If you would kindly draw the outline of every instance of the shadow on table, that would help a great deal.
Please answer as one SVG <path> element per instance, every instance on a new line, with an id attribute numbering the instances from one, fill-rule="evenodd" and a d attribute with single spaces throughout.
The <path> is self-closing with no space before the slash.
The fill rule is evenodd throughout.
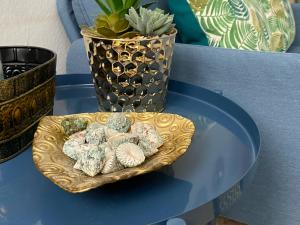
<path id="1" fill-rule="evenodd" d="M 102 187 L 83 194 L 79 197 L 84 201 L 88 201 L 92 206 L 97 208 L 102 211 L 101 216 L 101 220 L 106 221 L 110 221 L 111 224 L 116 224 L 116 218 L 123 218 L 122 224 L 129 224 L 134 221 L 137 224 L 143 224 L 167 218 L 182 213 L 189 201 L 189 194 L 192 185 L 185 181 L 172 177 L 173 172 L 171 167 L 164 167 L 163 172 L 154 172 L 126 180 L 120 181 L 116 183 L 106 185 Z M 99 201 L 105 203 L 99 205 Z"/>

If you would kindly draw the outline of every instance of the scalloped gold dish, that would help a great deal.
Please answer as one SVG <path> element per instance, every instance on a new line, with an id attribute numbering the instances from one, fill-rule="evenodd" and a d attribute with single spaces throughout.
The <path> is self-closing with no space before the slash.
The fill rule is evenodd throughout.
<path id="1" fill-rule="evenodd" d="M 89 177 L 82 172 L 73 168 L 75 161 L 63 154 L 62 149 L 65 141 L 67 137 L 60 124 L 63 119 L 73 115 L 61 116 L 48 116 L 42 119 L 40 122 L 33 141 L 33 160 L 38 170 L 45 176 L 57 185 L 68 192 L 77 193 L 84 192 L 101 186 L 105 184 L 110 183 L 129 178 L 156 170 L 164 166 L 172 164 L 178 158 L 186 152 L 190 143 L 195 130 L 195 127 L 192 121 L 176 114 L 160 113 L 126 113 L 127 116 L 131 118 L 133 122 L 138 121 L 153 124 L 164 139 L 164 145 L 159 148 L 159 152 L 147 159 L 144 163 L 139 166 L 131 168 L 127 168 L 110 174 L 100 174 L 93 177 Z M 85 118 L 90 122 L 94 122 L 105 123 L 107 118 L 112 113 L 106 112 L 93 113 L 76 114 L 77 117 Z"/>

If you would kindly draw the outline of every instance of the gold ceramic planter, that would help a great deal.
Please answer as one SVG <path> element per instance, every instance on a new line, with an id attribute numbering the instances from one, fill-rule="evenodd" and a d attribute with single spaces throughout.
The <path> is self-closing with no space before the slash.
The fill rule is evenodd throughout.
<path id="1" fill-rule="evenodd" d="M 0 47 L 0 52 L 2 59 L 4 70 L 4 74 L 7 79 L 0 81 L 0 163 L 13 157 L 25 149 L 32 142 L 34 133 L 37 127 L 39 120 L 44 116 L 52 113 L 54 101 L 55 87 L 56 54 L 46 49 L 33 47 Z M 13 73 L 19 72 L 21 74 L 13 76 Z"/>
<path id="2" fill-rule="evenodd" d="M 153 124 L 164 139 L 164 144 L 159 148 L 159 152 L 152 156 L 146 159 L 144 163 L 136 167 L 128 168 L 109 174 L 100 174 L 93 177 L 89 177 L 81 171 L 73 168 L 75 161 L 65 155 L 62 150 L 67 137 L 61 125 L 61 121 L 65 118 L 71 116 L 48 116 L 42 119 L 35 135 L 33 143 L 33 160 L 38 170 L 45 176 L 61 188 L 69 192 L 75 193 L 84 192 L 101 186 L 108 183 L 112 183 L 156 170 L 164 166 L 169 165 L 186 152 L 191 142 L 195 129 L 194 125 L 192 121 L 176 114 L 158 113 L 128 113 L 127 115 L 133 122 L 138 121 Z M 79 117 L 86 119 L 90 122 L 98 122 L 104 124 L 111 113 L 106 112 L 101 112 L 97 113 L 88 113 L 75 115 Z"/>
<path id="3" fill-rule="evenodd" d="M 103 38 L 90 33 L 83 28 L 82 33 L 88 57 L 99 104 L 102 111 L 110 111 L 114 112 L 119 111 L 144 112 L 158 112 L 163 111 L 165 105 L 170 68 L 171 65 L 176 33 L 175 28 L 171 34 L 149 38 L 145 37 L 140 37 L 132 39 L 113 39 Z"/>

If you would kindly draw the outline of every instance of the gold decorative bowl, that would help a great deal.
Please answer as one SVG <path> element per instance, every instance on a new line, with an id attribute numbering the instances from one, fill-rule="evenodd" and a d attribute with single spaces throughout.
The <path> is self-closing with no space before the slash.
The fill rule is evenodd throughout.
<path id="1" fill-rule="evenodd" d="M 153 124 L 162 136 L 164 140 L 164 145 L 160 148 L 158 153 L 148 158 L 144 163 L 137 167 L 123 169 L 123 170 L 108 174 L 100 174 L 94 177 L 89 177 L 82 172 L 73 168 L 75 161 L 63 154 L 62 149 L 65 141 L 67 137 L 60 124 L 63 119 L 70 116 L 48 116 L 43 118 L 40 122 L 34 137 L 33 146 L 33 159 L 35 164 L 39 171 L 53 182 L 63 189 L 69 192 L 76 193 L 84 192 L 101 186 L 108 183 L 111 183 L 156 170 L 166 165 L 169 165 L 186 152 L 190 143 L 195 130 L 193 122 L 181 116 L 175 114 L 161 113 L 147 113 L 126 113 L 133 121 L 140 121 Z M 105 123 L 110 112 L 100 112 L 94 113 L 77 114 L 77 116 L 84 118 L 91 122 Z"/>

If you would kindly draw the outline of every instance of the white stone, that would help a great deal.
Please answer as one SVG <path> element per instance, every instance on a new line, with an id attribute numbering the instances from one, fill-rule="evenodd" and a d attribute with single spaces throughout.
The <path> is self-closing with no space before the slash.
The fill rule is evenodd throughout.
<path id="1" fill-rule="evenodd" d="M 137 166 L 141 164 L 145 161 L 145 157 L 143 152 L 141 148 L 135 144 L 131 143 L 124 143 L 120 145 L 119 145 L 116 150 L 116 155 L 118 160 L 123 166 L 128 167 L 133 167 Z"/>
<path id="2" fill-rule="evenodd" d="M 100 150 L 97 145 L 90 144 L 86 144 L 81 146 L 84 150 L 78 159 L 74 167 L 76 169 L 82 170 L 83 172 L 92 177 L 98 174 L 102 169 L 104 165 L 104 150 L 103 152 L 101 148 Z"/>

